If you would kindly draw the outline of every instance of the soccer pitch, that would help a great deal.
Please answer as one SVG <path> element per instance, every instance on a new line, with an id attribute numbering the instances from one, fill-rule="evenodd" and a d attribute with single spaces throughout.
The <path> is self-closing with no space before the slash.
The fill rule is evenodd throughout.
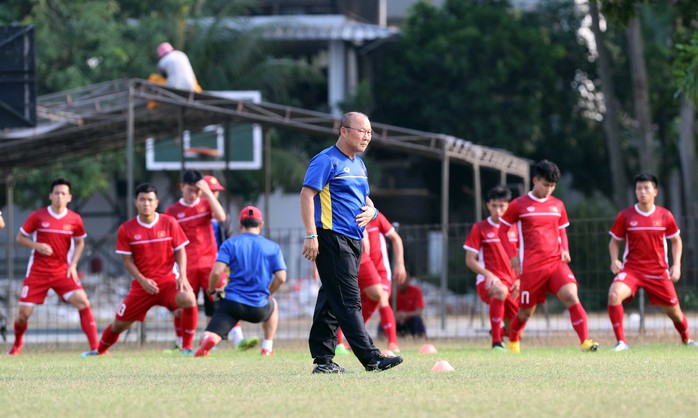
<path id="1" fill-rule="evenodd" d="M 300 344 L 290 347 L 278 342 L 274 357 L 261 357 L 256 349 L 241 354 L 225 346 L 204 359 L 163 353 L 155 349 L 139 351 L 116 347 L 113 353 L 102 357 L 81 358 L 77 353 L 39 353 L 30 351 L 19 357 L 1 356 L 0 416 L 144 417 L 237 416 L 329 417 L 350 416 L 401 417 L 467 416 L 538 417 L 554 416 L 653 417 L 695 416 L 698 404 L 698 350 L 673 343 L 634 346 L 629 352 L 613 353 L 607 346 L 594 353 L 583 353 L 575 346 L 529 347 L 524 343 L 521 355 L 493 352 L 481 345 L 432 341 L 439 351 L 435 354 L 418 354 L 419 345 L 405 345 L 402 352 L 405 362 L 396 368 L 382 373 L 366 373 L 353 355 L 338 356 L 335 361 L 355 373 L 340 375 L 311 375 L 312 365 L 306 348 Z M 456 369 L 452 372 L 432 373 L 431 368 L 437 360 L 446 360 Z"/>

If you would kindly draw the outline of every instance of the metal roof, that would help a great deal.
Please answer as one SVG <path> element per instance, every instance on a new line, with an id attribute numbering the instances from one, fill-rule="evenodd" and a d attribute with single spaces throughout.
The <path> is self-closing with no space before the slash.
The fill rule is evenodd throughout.
<path id="1" fill-rule="evenodd" d="M 262 37 L 275 40 L 292 41 L 326 41 L 339 40 L 360 43 L 389 38 L 400 33 L 397 27 L 385 27 L 372 24 L 358 22 L 350 19 L 343 15 L 282 15 L 280 16 L 262 16 L 225 18 L 216 22 L 220 27 L 238 31 L 253 30 L 258 30 Z M 214 18 L 204 18 L 196 22 L 201 25 L 206 26 L 214 24 Z"/>
<path id="2" fill-rule="evenodd" d="M 137 79 L 121 79 L 39 97 L 37 101 L 37 116 L 40 123 L 36 128 L 0 131 L 0 166 L 5 169 L 42 166 L 61 158 L 73 158 L 94 155 L 106 150 L 125 148 L 127 141 L 127 123 L 130 103 L 133 104 L 134 126 L 134 141 L 141 144 L 148 137 L 160 138 L 178 136 L 180 115 L 183 117 L 185 129 L 196 130 L 208 125 L 231 120 L 257 123 L 265 127 L 275 127 L 324 136 L 337 136 L 340 119 L 334 115 L 270 103 L 255 103 L 239 100 L 231 100 L 204 93 L 185 92 Z M 520 177 L 528 181 L 530 162 L 503 150 L 481 146 L 453 136 L 408 129 L 372 121 L 373 145 L 442 160 L 445 156 L 452 161 L 495 170 Z M 159 102 L 157 108 L 148 110 L 146 104 L 150 100 Z"/>

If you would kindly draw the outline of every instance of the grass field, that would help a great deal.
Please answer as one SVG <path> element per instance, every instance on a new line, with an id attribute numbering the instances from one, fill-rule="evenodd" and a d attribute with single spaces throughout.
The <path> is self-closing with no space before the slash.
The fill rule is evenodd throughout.
<path id="1" fill-rule="evenodd" d="M 82 358 L 75 353 L 40 353 L 30 351 L 20 357 L 0 356 L 0 416 L 83 417 L 114 416 L 132 417 L 273 416 L 296 417 L 344 417 L 367 416 L 381 417 L 488 416 L 511 417 L 579 416 L 612 417 L 695 417 L 698 404 L 698 350 L 668 343 L 633 347 L 630 352 L 614 353 L 604 346 L 598 353 L 582 353 L 575 347 L 523 347 L 520 355 L 492 352 L 481 345 L 467 345 L 437 341 L 438 354 L 419 355 L 417 345 L 403 347 L 404 363 L 395 369 L 380 373 L 365 373 L 353 355 L 338 356 L 335 361 L 355 373 L 343 375 L 311 375 L 312 364 L 305 345 L 277 343 L 275 356 L 261 358 L 256 349 L 242 354 L 226 348 L 214 352 L 207 358 L 191 358 L 162 353 L 155 349 L 136 351 L 117 347 L 109 356 Z M 446 360 L 457 370 L 445 373 L 431 373 L 431 368 L 437 360 Z"/>

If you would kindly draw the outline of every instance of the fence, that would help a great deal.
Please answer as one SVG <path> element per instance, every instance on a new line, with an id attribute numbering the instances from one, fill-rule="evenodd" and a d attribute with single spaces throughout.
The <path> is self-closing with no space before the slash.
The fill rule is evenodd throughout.
<path id="1" fill-rule="evenodd" d="M 427 306 L 425 317 L 429 337 L 470 340 L 487 337 L 489 329 L 485 305 L 480 302 L 475 292 L 475 276 L 465 267 L 463 243 L 472 224 L 453 224 L 448 229 L 448 264 L 447 287 L 441 287 L 440 271 L 443 259 L 440 225 L 403 226 L 398 229 L 404 243 L 407 271 L 423 289 Z M 572 259 L 571 265 L 580 285 L 580 299 L 588 312 L 590 331 L 595 338 L 600 335 L 610 341 L 612 331 L 606 312 L 606 296 L 612 277 L 609 270 L 608 245 L 608 230 L 614 219 L 573 220 L 568 230 Z M 309 277 L 310 264 L 301 255 L 304 231 L 300 228 L 271 230 L 270 237 L 281 245 L 288 265 L 288 281 L 277 294 L 281 318 L 277 336 L 278 340 L 303 340 L 307 337 L 318 287 Z M 130 282 L 118 256 L 114 251 L 115 235 L 98 240 L 88 238 L 85 252 L 79 266 L 100 332 L 113 319 L 116 308 L 127 292 Z M 73 307 L 62 302 L 50 291 L 44 305 L 36 307 L 25 338 L 26 344 L 58 346 L 86 342 L 80 329 L 78 313 Z M 696 219 L 683 219 L 680 223 L 684 240 L 683 275 L 676 288 L 690 324 L 698 324 L 698 284 L 696 276 Z M 0 313 L 7 315 L 7 345 L 12 341 L 12 321 L 17 309 L 18 296 L 30 251 L 14 245 L 14 280 L 8 280 L 7 246 L 3 243 L 0 247 Z M 642 304 L 639 297 L 626 306 L 626 327 L 628 336 L 674 336 L 673 324 L 656 308 Z M 547 303 L 536 313 L 525 329 L 527 337 L 547 338 L 572 336 L 572 331 L 565 309 L 555 298 L 549 298 Z M 135 345 L 144 341 L 169 345 L 175 340 L 170 312 L 163 308 L 153 308 L 142 326 L 137 326 L 120 340 L 120 344 Z M 250 335 L 261 335 L 261 326 L 244 323 L 243 330 Z M 368 325 L 369 333 L 376 335 L 376 317 Z M 201 318 L 199 327 L 202 331 L 205 321 Z"/>

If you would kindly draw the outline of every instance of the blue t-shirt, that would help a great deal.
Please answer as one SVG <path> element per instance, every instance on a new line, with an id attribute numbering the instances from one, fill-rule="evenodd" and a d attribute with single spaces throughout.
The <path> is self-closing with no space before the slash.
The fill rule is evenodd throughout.
<path id="1" fill-rule="evenodd" d="M 330 230 L 356 240 L 360 240 L 363 235 L 363 228 L 358 227 L 356 216 L 361 213 L 361 207 L 366 206 L 366 197 L 369 193 L 369 187 L 366 167 L 361 159 L 357 156 L 351 159 L 341 152 L 335 145 L 324 150 L 313 158 L 310 163 L 302 186 L 318 191 L 314 198 L 315 208 L 315 224 L 317 228 Z"/>
<path id="2" fill-rule="evenodd" d="M 269 288 L 274 272 L 287 269 L 281 250 L 278 244 L 258 234 L 244 233 L 226 240 L 218 251 L 217 261 L 227 264 L 230 269 L 229 279 L 224 291 L 224 298 L 233 301 L 255 307 L 264 307 L 270 294 Z"/>

